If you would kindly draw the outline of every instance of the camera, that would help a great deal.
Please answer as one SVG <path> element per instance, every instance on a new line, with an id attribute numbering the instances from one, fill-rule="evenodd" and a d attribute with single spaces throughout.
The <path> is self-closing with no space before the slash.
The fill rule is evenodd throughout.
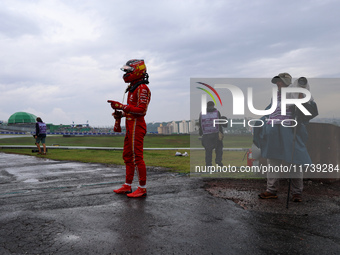
<path id="1" fill-rule="evenodd" d="M 300 77 L 298 80 L 298 85 L 301 87 L 305 88 L 307 84 L 307 79 L 304 77 Z"/>

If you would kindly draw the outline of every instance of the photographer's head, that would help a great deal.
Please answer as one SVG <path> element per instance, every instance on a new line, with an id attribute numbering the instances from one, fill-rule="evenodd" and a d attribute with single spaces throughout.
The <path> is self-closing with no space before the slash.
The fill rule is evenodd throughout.
<path id="1" fill-rule="evenodd" d="M 291 84 L 292 78 L 290 74 L 288 73 L 281 73 L 276 76 L 272 78 L 271 82 L 277 85 L 279 90 L 283 87 L 287 87 Z"/>
<path id="2" fill-rule="evenodd" d="M 209 110 L 213 110 L 215 107 L 215 105 L 213 101 L 209 101 L 208 103 L 207 101 L 207 108 L 208 112 Z"/>
<path id="3" fill-rule="evenodd" d="M 41 118 L 39 117 L 37 117 L 36 120 L 38 122 L 43 122 Z"/>

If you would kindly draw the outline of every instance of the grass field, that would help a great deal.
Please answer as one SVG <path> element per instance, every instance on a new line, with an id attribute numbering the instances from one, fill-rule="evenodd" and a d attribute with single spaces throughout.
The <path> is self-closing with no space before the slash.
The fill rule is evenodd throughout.
<path id="1" fill-rule="evenodd" d="M 0 152 L 14 153 L 33 156 L 44 157 L 55 160 L 76 161 L 83 162 L 100 163 L 112 165 L 125 165 L 122 156 L 122 151 L 102 150 L 79 150 L 49 149 L 47 156 L 38 156 L 37 153 L 32 153 L 30 149 L 0 149 Z M 176 150 L 144 150 L 144 158 L 147 166 L 162 167 L 178 172 L 188 173 L 190 166 L 190 157 L 175 157 Z M 46 145 L 50 146 L 58 144 L 60 146 L 111 147 L 123 147 L 124 136 L 92 137 L 76 137 L 48 136 L 46 140 Z M 178 148 L 179 152 L 183 153 L 187 151 L 189 155 L 191 152 L 180 148 L 198 147 L 202 147 L 197 137 L 191 137 L 191 144 L 190 141 L 190 135 L 146 135 L 144 143 L 144 148 Z M 248 135 L 244 136 L 226 136 L 224 139 L 224 147 L 229 148 L 250 148 L 252 143 L 252 137 Z M 223 155 L 223 162 L 226 164 L 231 164 L 238 166 L 246 164 L 246 162 L 242 160 L 244 156 L 244 152 L 232 151 L 225 151 Z M 0 145 L 34 145 L 34 139 L 30 137 L 18 137 L 16 138 L 10 138 L 0 139 Z M 199 158 L 204 161 L 204 150 L 198 152 Z"/>
<path id="2" fill-rule="evenodd" d="M 124 140 L 124 136 L 75 136 L 71 137 L 55 136 L 48 136 L 46 140 L 46 145 L 50 146 L 54 144 L 57 144 L 61 146 L 77 146 L 100 147 L 123 147 Z M 144 147 L 149 148 L 155 148 L 190 147 L 190 135 L 147 135 L 144 141 Z M 0 145 L 34 145 L 35 141 L 33 137 L 19 137 L 17 138 L 10 138 L 0 139 Z"/>

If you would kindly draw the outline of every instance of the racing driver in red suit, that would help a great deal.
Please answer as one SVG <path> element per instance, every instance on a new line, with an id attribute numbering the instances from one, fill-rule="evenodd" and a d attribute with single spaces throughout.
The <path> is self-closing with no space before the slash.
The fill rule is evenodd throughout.
<path id="1" fill-rule="evenodd" d="M 151 93 L 147 85 L 149 83 L 144 60 L 134 59 L 129 61 L 120 69 L 126 73 L 123 76 L 124 82 L 129 84 L 125 92 L 128 92 L 128 97 L 126 105 L 116 101 L 108 100 L 112 108 L 116 111 L 112 114 L 116 120 L 126 116 L 126 133 L 124 143 L 123 157 L 126 167 L 126 179 L 121 188 L 114 190 L 115 193 L 120 194 L 127 194 L 128 197 L 144 197 L 147 195 L 146 186 L 146 168 L 143 156 L 143 143 L 146 132 L 146 124 L 144 119 L 151 97 Z M 132 193 L 131 185 L 133 181 L 135 170 L 137 172 L 139 180 L 139 187 Z"/>

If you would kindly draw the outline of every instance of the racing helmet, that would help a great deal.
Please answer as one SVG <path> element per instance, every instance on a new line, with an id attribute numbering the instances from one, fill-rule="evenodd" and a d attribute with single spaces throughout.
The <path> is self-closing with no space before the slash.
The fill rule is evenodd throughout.
<path id="1" fill-rule="evenodd" d="M 144 78 L 146 74 L 146 67 L 143 59 L 134 59 L 127 61 L 127 63 L 120 69 L 126 73 L 123 76 L 125 83 L 129 83 L 135 81 L 140 80 Z"/>

